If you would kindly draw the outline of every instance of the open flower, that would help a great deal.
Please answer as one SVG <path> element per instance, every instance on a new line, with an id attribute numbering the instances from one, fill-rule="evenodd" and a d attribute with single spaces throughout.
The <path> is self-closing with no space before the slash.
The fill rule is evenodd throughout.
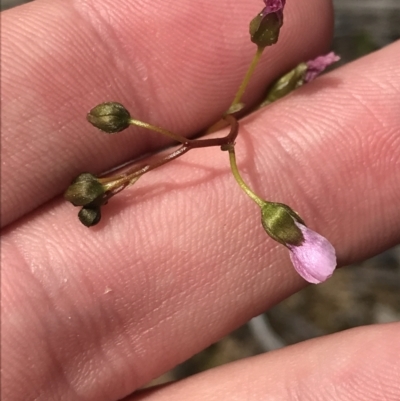
<path id="1" fill-rule="evenodd" d="M 303 236 L 303 240 L 300 245 L 286 245 L 290 251 L 290 257 L 295 269 L 302 278 L 311 283 L 318 284 L 328 279 L 333 273 L 336 267 L 336 257 L 335 250 L 331 243 L 324 237 L 305 226 L 295 221 L 296 226 L 299 228 Z"/>

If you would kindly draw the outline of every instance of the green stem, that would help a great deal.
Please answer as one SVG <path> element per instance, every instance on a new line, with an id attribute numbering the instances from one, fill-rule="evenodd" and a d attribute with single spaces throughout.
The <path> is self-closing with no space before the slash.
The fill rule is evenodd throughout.
<path id="1" fill-rule="evenodd" d="M 146 173 L 167 163 L 181 156 L 186 153 L 192 149 L 209 147 L 216 146 L 231 146 L 234 142 L 237 136 L 239 127 L 237 120 L 232 116 L 228 115 L 223 118 L 231 125 L 231 129 L 229 133 L 225 137 L 219 138 L 215 138 L 196 140 L 188 140 L 180 147 L 160 160 L 156 161 L 155 163 L 146 165 L 138 170 L 134 170 L 133 172 L 129 172 L 124 178 L 131 180 L 141 176 Z"/>
<path id="2" fill-rule="evenodd" d="M 239 88 L 231 105 L 229 109 L 230 109 L 239 104 L 244 93 L 246 88 L 247 87 L 255 69 L 255 68 L 259 61 L 265 47 L 258 47 L 244 78 Z"/>
<path id="3" fill-rule="evenodd" d="M 229 147 L 232 146 L 238 134 L 239 127 L 238 122 L 234 116 L 228 115 L 223 118 L 231 127 L 230 131 L 226 136 L 218 138 L 214 138 L 194 140 L 190 140 L 182 137 L 186 141 L 179 148 L 156 162 L 146 165 L 138 169 L 136 167 L 130 170 L 126 171 L 124 175 L 120 175 L 108 177 L 103 177 L 98 179 L 101 184 L 105 187 L 107 191 L 115 191 L 119 192 L 129 185 L 134 182 L 140 177 L 146 173 L 167 163 L 179 157 L 193 149 L 217 146 L 223 147 L 225 146 Z M 149 124 L 143 123 L 151 127 L 153 127 Z"/>
<path id="4" fill-rule="evenodd" d="M 234 146 L 232 145 L 229 149 L 229 156 L 231 169 L 234 177 L 237 182 L 241 188 L 258 206 L 262 207 L 265 203 L 265 201 L 263 200 L 251 190 L 248 186 L 244 181 L 239 172 L 236 161 L 236 158 Z"/>
<path id="5" fill-rule="evenodd" d="M 157 132 L 174 140 L 183 144 L 185 144 L 190 140 L 172 132 L 157 126 L 131 118 L 128 122 L 132 125 L 134 125 L 147 129 Z"/>

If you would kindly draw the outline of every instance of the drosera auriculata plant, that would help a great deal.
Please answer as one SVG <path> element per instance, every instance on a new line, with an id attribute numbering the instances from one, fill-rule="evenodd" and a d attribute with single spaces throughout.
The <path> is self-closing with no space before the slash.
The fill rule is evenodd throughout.
<path id="1" fill-rule="evenodd" d="M 284 7 L 287 0 L 264 0 L 265 6 L 250 23 L 250 39 L 258 47 L 243 80 L 230 106 L 219 122 L 206 131 L 210 132 L 222 124 L 230 126 L 230 132 L 224 137 L 212 138 L 188 139 L 160 127 L 134 119 L 124 106 L 116 102 L 105 102 L 94 107 L 87 115 L 87 120 L 93 125 L 108 134 L 118 133 L 133 125 L 154 131 L 171 139 L 180 144 L 178 148 L 160 159 L 140 167 L 134 167 L 114 176 L 98 177 L 86 171 L 75 178 L 64 194 L 65 198 L 75 206 L 81 206 L 78 216 L 82 224 L 88 227 L 94 226 L 101 220 L 101 209 L 112 197 L 134 183 L 145 174 L 152 170 L 176 159 L 192 149 L 217 146 L 228 153 L 232 173 L 239 186 L 260 208 L 262 226 L 270 237 L 288 248 L 293 265 L 300 276 L 310 283 L 321 283 L 331 276 L 336 267 L 336 257 L 334 248 L 326 238 L 308 228 L 300 216 L 286 204 L 263 200 L 247 185 L 241 176 L 236 162 L 235 147 L 235 140 L 239 132 L 239 123 L 234 114 L 246 107 L 242 102 L 242 97 L 264 50 L 277 42 L 284 19 Z M 338 56 L 331 52 L 314 60 L 303 62 L 275 82 L 270 88 L 261 107 L 279 99 L 306 83 L 312 80 L 327 67 L 338 60 Z"/>

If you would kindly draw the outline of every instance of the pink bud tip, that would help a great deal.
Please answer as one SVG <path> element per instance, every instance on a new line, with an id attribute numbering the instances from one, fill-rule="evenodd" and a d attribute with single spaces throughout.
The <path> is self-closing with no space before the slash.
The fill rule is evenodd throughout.
<path id="1" fill-rule="evenodd" d="M 262 12 L 264 16 L 271 13 L 274 13 L 282 11 L 285 5 L 286 0 L 264 0 L 265 6 L 265 7 Z"/>
<path id="2" fill-rule="evenodd" d="M 320 283 L 328 279 L 333 273 L 337 264 L 335 250 L 331 243 L 326 238 L 297 222 L 295 222 L 303 234 L 304 239 L 300 245 L 296 246 L 292 245 L 288 245 L 290 252 L 290 257 L 295 269 L 302 278 L 311 283 L 316 284 Z"/>
<path id="3" fill-rule="evenodd" d="M 333 52 L 328 53 L 328 54 L 318 57 L 313 60 L 311 60 L 306 63 L 307 67 L 307 71 L 306 71 L 304 80 L 306 83 L 313 80 L 322 72 L 329 66 L 341 58 Z"/>

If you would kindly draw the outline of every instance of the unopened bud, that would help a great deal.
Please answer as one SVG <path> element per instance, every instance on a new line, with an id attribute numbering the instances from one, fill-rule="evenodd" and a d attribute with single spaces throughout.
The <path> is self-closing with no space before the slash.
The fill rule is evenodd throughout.
<path id="1" fill-rule="evenodd" d="M 252 42 L 262 48 L 275 44 L 278 40 L 280 29 L 283 24 L 283 10 L 286 0 L 264 0 L 265 6 L 263 10 L 250 22 L 250 33 Z"/>
<path id="2" fill-rule="evenodd" d="M 340 59 L 340 57 L 333 52 L 331 52 L 325 55 L 320 56 L 312 60 L 298 64 L 295 68 L 277 80 L 269 89 L 265 100 L 261 103 L 260 108 L 275 101 L 285 96 L 304 84 L 313 80 L 328 67 Z"/>
<path id="3" fill-rule="evenodd" d="M 277 80 L 269 89 L 266 98 L 259 107 L 262 107 L 275 101 L 285 96 L 293 91 L 304 83 L 304 76 L 307 69 L 306 63 L 301 63 L 289 72 Z"/>
<path id="4" fill-rule="evenodd" d="M 262 219 L 262 223 L 263 227 L 267 233 L 269 235 L 278 242 L 286 246 L 291 245 L 297 246 L 301 244 L 304 238 L 301 230 L 295 222 L 298 222 L 304 225 L 304 223 L 300 217 L 287 205 L 279 203 L 267 202 L 261 207 Z"/>
<path id="5" fill-rule="evenodd" d="M 87 115 L 87 120 L 93 125 L 103 131 L 107 133 L 116 133 L 121 131 L 129 127 L 129 122 L 131 117 L 130 114 L 122 104 L 115 102 L 105 102 L 94 107 Z"/>
<path id="6" fill-rule="evenodd" d="M 250 24 L 250 31 L 251 41 L 258 46 L 263 48 L 275 44 L 278 40 L 280 29 L 282 25 L 282 21 L 274 14 L 270 14 L 264 17 L 261 13 L 252 20 Z"/>
<path id="7" fill-rule="evenodd" d="M 82 173 L 77 177 L 67 189 L 63 196 L 75 206 L 83 206 L 88 204 L 103 196 L 105 192 L 105 190 L 103 186 L 98 180 L 95 176 L 89 173 Z"/>
<path id="8" fill-rule="evenodd" d="M 88 227 L 90 227 L 96 225 L 100 221 L 101 217 L 101 211 L 100 207 L 92 206 L 86 206 L 82 208 L 78 214 L 78 217 L 82 224 L 83 224 Z"/>

